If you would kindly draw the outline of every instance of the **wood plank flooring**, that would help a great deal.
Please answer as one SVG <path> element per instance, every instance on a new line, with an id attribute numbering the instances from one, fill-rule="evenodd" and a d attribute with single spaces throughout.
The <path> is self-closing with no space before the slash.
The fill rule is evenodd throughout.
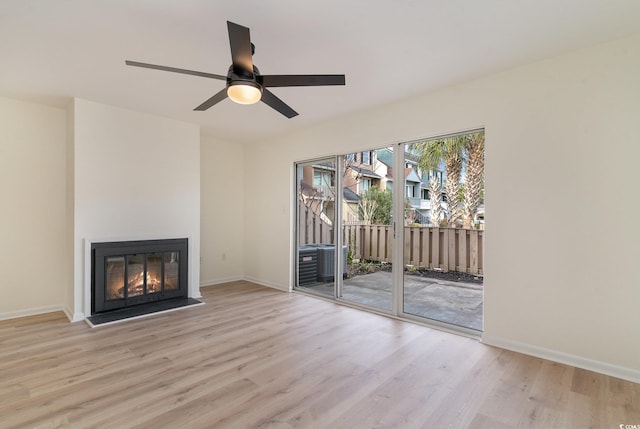
<path id="1" fill-rule="evenodd" d="M 486 346 L 474 340 L 375 315 L 298 294 L 288 294 L 246 282 L 238 282 L 202 289 L 206 305 L 92 329 L 84 323 L 69 324 L 62 312 L 0 322 L 0 428 L 438 428 L 619 428 L 621 424 L 640 425 L 640 385 L 536 358 Z"/>

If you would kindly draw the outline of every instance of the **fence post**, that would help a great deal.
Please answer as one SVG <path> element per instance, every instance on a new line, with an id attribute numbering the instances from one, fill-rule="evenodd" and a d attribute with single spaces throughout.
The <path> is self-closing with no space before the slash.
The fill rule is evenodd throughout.
<path id="1" fill-rule="evenodd" d="M 403 246 L 403 266 L 410 264 L 410 257 L 411 247 L 410 240 L 411 242 L 410 233 L 410 227 L 403 226 L 404 245 Z"/>
<path id="2" fill-rule="evenodd" d="M 478 230 L 470 230 L 470 247 L 469 251 L 470 259 L 470 268 L 469 272 L 472 274 L 478 274 Z"/>
<path id="3" fill-rule="evenodd" d="M 422 268 L 429 268 L 430 248 L 429 239 L 431 232 L 431 228 L 427 227 L 425 228 L 421 228 L 422 231 L 421 236 L 421 249 L 420 262 L 419 266 Z"/>
<path id="4" fill-rule="evenodd" d="M 363 249 L 362 256 L 364 260 L 371 260 L 371 238 L 372 230 L 371 225 L 364 226 L 362 231 L 363 235 L 362 240 L 363 238 Z"/>
<path id="5" fill-rule="evenodd" d="M 434 227 L 432 231 L 433 231 L 432 240 L 432 269 L 440 268 L 440 227 Z"/>
<path id="6" fill-rule="evenodd" d="M 467 230 L 460 230 L 459 238 L 458 257 L 459 261 L 459 265 L 457 271 L 462 272 L 468 272 L 467 247 Z"/>
<path id="7" fill-rule="evenodd" d="M 447 252 L 448 256 L 448 271 L 456 271 L 456 244 L 458 233 L 458 229 L 454 229 L 449 232 L 448 237 L 448 248 Z"/>
<path id="8" fill-rule="evenodd" d="M 421 227 L 409 227 L 411 234 L 411 256 L 410 260 L 412 265 L 419 266 L 420 258 L 420 241 Z"/>
<path id="9" fill-rule="evenodd" d="M 449 256 L 448 247 L 449 235 L 452 231 L 455 235 L 455 229 L 447 228 L 442 228 L 442 243 L 440 247 L 442 256 L 442 265 L 441 267 L 444 273 L 449 271 Z"/>
<path id="10" fill-rule="evenodd" d="M 478 274 L 482 274 L 482 276 L 484 271 L 483 260 L 483 255 L 484 235 L 484 231 L 479 229 L 478 234 L 478 247 L 477 251 L 478 257 Z"/>
<path id="11" fill-rule="evenodd" d="M 385 226 L 385 245 L 386 243 L 385 250 L 385 262 L 392 262 L 392 249 L 393 235 L 393 231 L 391 227 L 387 226 Z"/>

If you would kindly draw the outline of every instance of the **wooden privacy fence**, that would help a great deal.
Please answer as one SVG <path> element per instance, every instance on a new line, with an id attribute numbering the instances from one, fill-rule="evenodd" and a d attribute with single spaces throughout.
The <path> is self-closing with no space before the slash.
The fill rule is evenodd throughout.
<path id="1" fill-rule="evenodd" d="M 312 209 L 302 202 L 299 202 L 298 221 L 299 245 L 310 244 L 333 244 L 333 227 L 329 224 L 321 219 L 321 217 L 314 213 Z"/>
<path id="2" fill-rule="evenodd" d="M 437 269 L 483 275 L 483 230 L 475 230 L 452 228 L 418 227 L 404 227 L 404 265 L 412 265 L 418 268 Z M 392 263 L 392 251 L 393 227 L 389 225 L 343 225 L 343 241 L 353 259 Z M 300 204 L 298 230 L 300 245 L 309 244 L 333 244 L 333 227 L 323 220 L 304 204 Z"/>
<path id="3" fill-rule="evenodd" d="M 445 271 L 453 271 L 483 275 L 483 241 L 484 231 L 453 228 L 419 227 L 404 227 L 404 244 L 403 261 L 405 265 L 411 265 L 417 268 L 438 269 Z M 391 249 L 393 234 L 393 226 L 385 225 L 344 225 L 343 230 L 343 241 L 351 253 L 352 258 L 370 261 L 392 262 Z"/>

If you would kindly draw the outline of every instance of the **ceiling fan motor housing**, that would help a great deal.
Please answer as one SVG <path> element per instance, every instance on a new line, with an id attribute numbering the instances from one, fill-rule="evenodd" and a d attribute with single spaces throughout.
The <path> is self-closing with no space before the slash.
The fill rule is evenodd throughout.
<path id="1" fill-rule="evenodd" d="M 254 83 L 262 86 L 261 78 L 259 70 L 254 64 L 252 73 L 240 67 L 234 66 L 233 64 L 228 68 L 227 79 L 227 86 L 231 83 L 248 83 Z"/>

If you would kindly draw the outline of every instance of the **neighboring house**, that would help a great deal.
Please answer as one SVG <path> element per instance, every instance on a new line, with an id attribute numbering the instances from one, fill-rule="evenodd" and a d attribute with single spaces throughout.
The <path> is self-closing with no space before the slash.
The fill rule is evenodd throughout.
<path id="1" fill-rule="evenodd" d="M 382 177 L 381 184 L 381 189 L 386 189 L 393 190 L 393 152 L 391 148 L 384 148 L 376 150 L 376 157 L 377 161 L 374 167 L 374 171 Z"/>
<path id="2" fill-rule="evenodd" d="M 364 151 L 345 155 L 345 162 L 344 188 L 349 189 L 358 195 L 362 196 L 369 188 L 374 187 L 381 188 L 381 185 L 383 177 L 375 172 L 375 166 L 378 162 L 377 160 L 376 151 Z"/>
<path id="3" fill-rule="evenodd" d="M 405 152 L 405 172 L 404 176 L 405 182 L 405 196 L 408 210 L 412 212 L 407 214 L 413 222 L 425 225 L 430 224 L 430 201 L 429 180 L 433 175 L 438 179 L 441 186 L 444 186 L 444 171 L 439 169 L 435 169 L 424 172 L 420 171 L 418 166 L 417 157 L 408 152 Z M 389 148 L 384 148 L 376 151 L 378 163 L 374 171 L 378 172 L 385 171 L 384 177 L 385 187 L 392 190 L 393 184 L 393 151 Z M 443 210 L 446 210 L 444 190 L 441 196 L 442 206 Z"/>
<path id="4" fill-rule="evenodd" d="M 386 189 L 393 190 L 393 152 L 390 147 L 376 150 L 358 152 L 345 155 L 345 170 L 343 180 L 343 222 L 354 222 L 360 220 L 359 213 L 359 203 L 363 194 L 370 188 L 375 187 L 382 190 Z M 316 214 L 328 223 L 332 223 L 335 213 L 335 168 L 333 163 L 319 163 L 302 167 L 303 171 L 299 192 L 302 200 Z M 434 176 L 438 179 L 440 186 L 444 186 L 444 171 L 437 169 L 421 172 L 418 166 L 417 157 L 406 151 L 405 156 L 405 168 L 404 172 L 405 190 L 404 197 L 408 208 L 407 217 L 411 223 L 430 224 L 430 202 L 429 179 Z M 443 211 L 446 211 L 444 190 L 441 196 Z"/>
<path id="5" fill-rule="evenodd" d="M 376 157 L 376 151 L 364 151 L 345 155 L 345 170 L 343 178 L 343 222 L 354 222 L 359 220 L 359 203 L 362 195 L 371 187 L 381 188 L 384 177 L 374 171 L 374 167 L 378 163 Z M 299 186 L 299 195 L 301 200 L 326 222 L 331 224 L 335 214 L 335 189 L 336 177 L 335 166 L 331 163 L 320 163 L 302 167 L 302 180 Z"/>
<path id="6" fill-rule="evenodd" d="M 421 178 L 413 167 L 405 167 L 404 175 L 405 181 L 405 220 L 411 220 L 407 223 L 427 223 L 426 220 L 429 219 L 428 215 L 420 210 L 422 202 L 421 197 L 422 197 L 421 188 L 422 179 Z M 409 163 L 405 162 L 405 166 Z"/>
<path id="7" fill-rule="evenodd" d="M 345 187 L 343 190 L 343 217 L 344 221 L 348 223 L 352 223 L 356 222 L 360 220 L 359 213 L 359 204 L 361 199 L 359 195 L 354 192 L 350 189 Z"/>
<path id="8" fill-rule="evenodd" d="M 299 197 L 315 214 L 319 216 L 326 222 L 331 224 L 335 213 L 335 168 L 333 164 L 327 163 L 321 163 L 302 167 L 302 180 L 299 185 L 298 193 Z"/>

